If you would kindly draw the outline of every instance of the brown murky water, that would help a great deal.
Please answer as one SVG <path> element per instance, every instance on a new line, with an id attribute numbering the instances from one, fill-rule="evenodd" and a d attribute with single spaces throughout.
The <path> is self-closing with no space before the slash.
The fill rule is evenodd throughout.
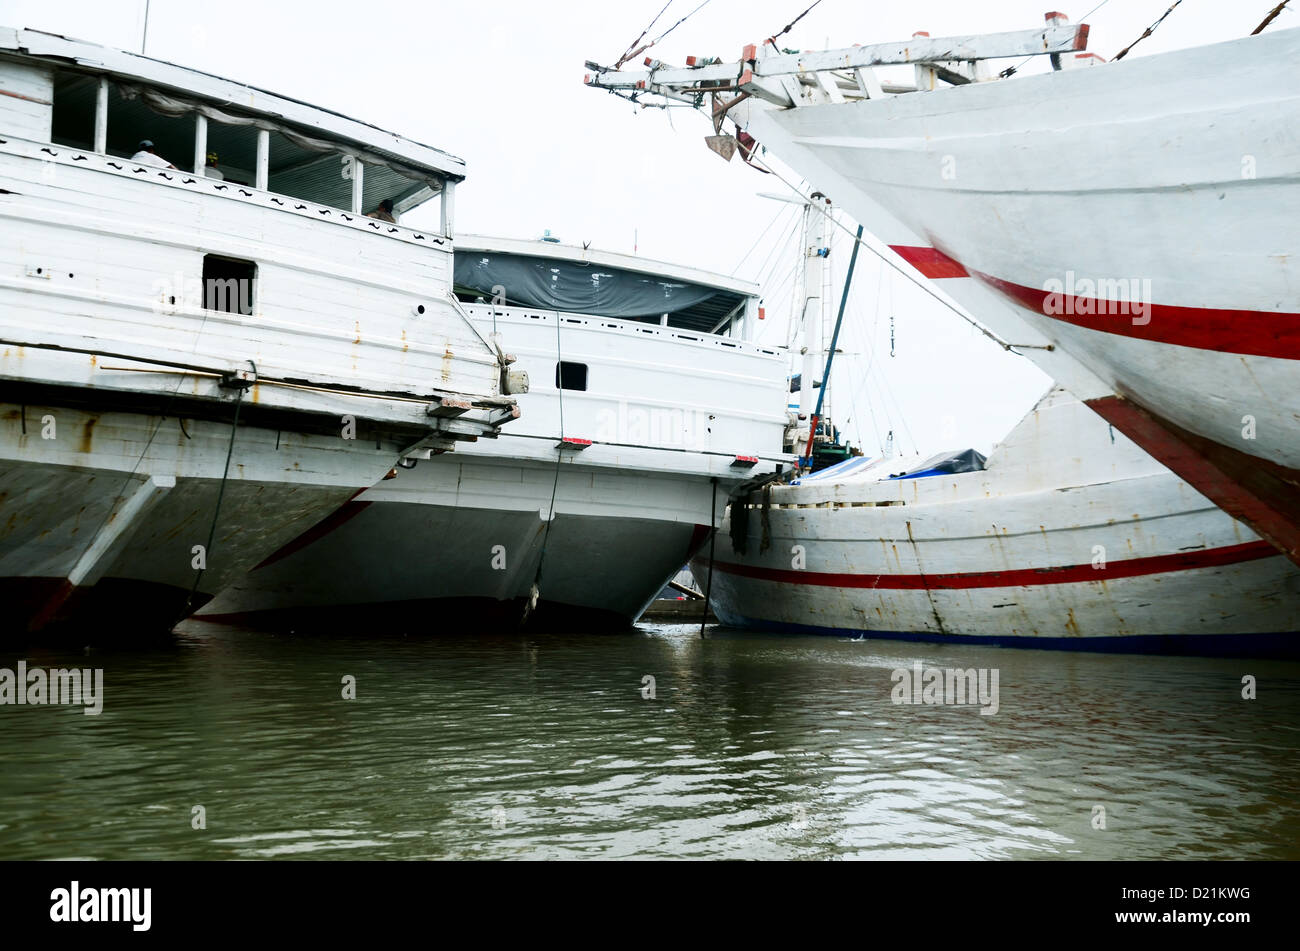
<path id="1" fill-rule="evenodd" d="M 359 631 L 354 638 L 278 637 L 197 625 L 171 648 L 146 652 L 24 655 L 29 665 L 103 667 L 104 712 L 86 717 L 79 707 L 0 706 L 0 836 L 4 858 L 565 858 L 576 857 L 845 858 L 1300 858 L 1300 663 L 1100 655 L 721 633 L 700 640 L 697 627 L 643 625 L 638 633 L 575 636 L 455 631 L 415 640 Z M 998 669 L 999 712 L 986 716 L 975 706 L 895 705 L 891 672 L 920 661 L 925 667 Z M 1258 699 L 1242 700 L 1241 678 L 1257 677 Z M 356 699 L 342 699 L 344 676 L 356 677 Z M 192 829 L 195 805 L 204 807 L 206 829 Z M 642 698 L 644 676 L 654 677 L 655 698 Z M 3 655 L 0 665 L 14 670 L 19 657 Z"/>

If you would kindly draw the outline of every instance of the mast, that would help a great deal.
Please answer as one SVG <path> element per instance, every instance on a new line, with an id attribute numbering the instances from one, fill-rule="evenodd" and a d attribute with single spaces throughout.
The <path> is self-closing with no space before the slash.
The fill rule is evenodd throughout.
<path id="1" fill-rule="evenodd" d="M 823 200 L 828 207 L 831 202 L 819 193 L 814 193 L 804 209 L 804 274 L 805 296 L 802 320 L 804 338 L 799 409 L 800 422 L 811 421 L 817 402 L 817 395 L 814 385 L 822 363 L 823 335 L 823 289 L 826 260 L 829 252 L 826 241 L 827 231 L 827 214 L 816 203 Z"/>

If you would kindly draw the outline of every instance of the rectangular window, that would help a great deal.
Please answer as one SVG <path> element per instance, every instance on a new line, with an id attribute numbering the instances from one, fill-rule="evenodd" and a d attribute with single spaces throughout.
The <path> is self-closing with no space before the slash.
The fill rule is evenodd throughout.
<path id="1" fill-rule="evenodd" d="M 562 361 L 557 363 L 556 372 L 556 389 L 587 390 L 588 365 L 579 363 Z"/>
<path id="2" fill-rule="evenodd" d="M 203 271 L 203 300 L 205 309 L 248 316 L 253 315 L 255 282 L 257 268 L 254 262 L 223 257 L 209 254 L 204 256 Z"/>

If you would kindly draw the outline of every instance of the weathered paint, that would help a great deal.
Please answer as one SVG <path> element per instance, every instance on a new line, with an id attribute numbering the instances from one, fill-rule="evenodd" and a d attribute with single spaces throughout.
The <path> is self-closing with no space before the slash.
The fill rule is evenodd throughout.
<path id="1" fill-rule="evenodd" d="M 725 623 L 939 637 L 1076 639 L 1093 646 L 1112 638 L 1297 634 L 1300 638 L 1300 570 L 1123 436 L 1112 437 L 1107 423 L 1058 389 L 1046 397 L 989 456 L 986 471 L 908 480 L 878 481 L 888 474 L 888 460 L 843 482 L 815 482 L 772 489 L 772 500 L 805 508 L 773 507 L 769 515 L 771 547 L 759 553 L 757 517 L 751 515 L 747 553 L 737 553 L 721 539 L 713 575 L 713 609 Z M 791 548 L 804 546 L 805 567 L 791 565 Z M 890 543 L 896 556 L 884 562 L 877 553 L 882 542 Z M 708 566 L 701 556 L 691 566 L 699 578 Z M 902 497 L 904 505 L 879 505 Z M 863 617 L 880 619 L 865 627 Z"/>
<path id="2" fill-rule="evenodd" d="M 272 431 L 241 425 L 217 524 L 216 540 L 201 579 L 191 565 L 193 545 L 206 545 L 225 466 L 230 434 L 229 423 L 187 420 L 188 439 L 154 438 L 160 428 L 176 425 L 174 419 L 34 404 L 26 408 L 31 416 L 54 415 L 63 437 L 50 440 L 21 436 L 19 407 L 0 405 L 0 591 L 26 592 L 0 616 L 0 638 L 19 638 L 51 624 L 77 623 L 80 635 L 93 639 L 144 630 L 150 620 L 135 616 L 130 598 L 100 597 L 98 591 L 122 590 L 118 582 L 142 585 L 150 590 L 189 592 L 197 580 L 200 603 L 383 474 L 399 451 L 395 446 L 376 450 L 374 443 Z M 182 619 L 176 614 L 164 619 L 168 625 Z"/>
<path id="3" fill-rule="evenodd" d="M 485 332 L 495 328 L 531 380 L 531 391 L 519 397 L 522 415 L 497 438 L 459 446 L 453 454 L 425 459 L 359 495 L 357 500 L 290 544 L 203 609 L 202 616 L 237 617 L 249 624 L 274 614 L 340 607 L 381 610 L 419 604 L 430 610 L 457 597 L 508 602 L 527 598 L 545 545 L 540 588 L 543 603 L 634 619 L 707 538 L 712 519 L 721 519 L 728 490 L 756 472 L 732 467 L 736 454 L 757 456 L 764 470 L 790 460 L 780 452 L 785 425 L 786 369 L 780 353 L 735 339 L 615 319 L 469 304 L 467 310 Z M 658 445 L 638 445 L 628 421 L 654 412 L 673 417 L 690 432 L 672 430 Z M 558 391 L 553 370 L 560 354 L 588 365 L 591 389 Z M 492 548 L 504 545 L 507 570 L 492 568 Z M 579 452 L 557 448 L 561 436 L 589 444 Z M 554 494 L 555 514 L 548 537 L 545 529 Z M 718 480 L 716 517 L 712 512 L 715 476 Z"/>

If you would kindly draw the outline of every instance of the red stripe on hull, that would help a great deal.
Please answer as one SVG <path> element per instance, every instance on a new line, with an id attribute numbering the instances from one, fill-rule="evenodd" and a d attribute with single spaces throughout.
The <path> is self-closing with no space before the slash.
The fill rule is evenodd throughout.
<path id="1" fill-rule="evenodd" d="M 1050 318 L 1087 329 L 1155 342 L 1211 351 L 1295 360 L 1300 359 L 1300 314 L 1290 313 L 1186 307 L 1147 303 L 1141 316 L 1128 313 L 1132 305 L 1128 302 L 1060 294 L 1049 308 L 1052 292 L 1020 285 L 978 272 L 970 272 L 975 277 L 1026 309 Z"/>
<path id="2" fill-rule="evenodd" d="M 936 248 L 930 247 L 902 246 L 890 246 L 893 251 L 910 264 L 926 278 L 937 279 L 964 277 L 970 276 L 965 267 Z"/>
<path id="3" fill-rule="evenodd" d="M 1300 360 L 1300 313 L 1190 307 L 1146 303 L 1140 315 L 1131 314 L 1131 302 L 1064 294 L 1021 285 L 978 271 L 972 271 L 934 247 L 890 246 L 892 250 L 929 279 L 974 277 L 1020 306 L 1039 315 L 1092 330 L 1156 342 L 1211 351 L 1285 359 Z"/>
<path id="4" fill-rule="evenodd" d="M 792 584 L 860 589 L 901 590 L 928 590 L 1021 587 L 1104 581 L 1122 578 L 1216 567 L 1280 556 L 1274 546 L 1262 541 L 1213 549 L 1108 562 L 1104 569 L 1096 569 L 1091 564 L 950 574 L 844 574 L 768 568 L 730 563 L 715 562 L 716 569 L 730 574 Z"/>

